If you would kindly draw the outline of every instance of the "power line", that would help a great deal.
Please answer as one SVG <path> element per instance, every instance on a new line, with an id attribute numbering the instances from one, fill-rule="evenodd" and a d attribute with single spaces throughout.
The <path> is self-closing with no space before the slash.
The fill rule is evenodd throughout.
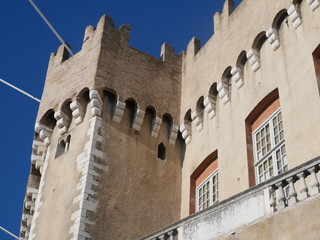
<path id="1" fill-rule="evenodd" d="M 53 32 L 60 41 L 68 51 L 71 55 L 72 56 L 74 56 L 74 54 L 69 47 L 65 42 L 60 36 L 58 33 L 50 23 L 40 10 L 35 4 L 32 0 L 28 0 L 30 3 L 42 18 Z"/>
<path id="2" fill-rule="evenodd" d="M 7 230 L 0 226 L 0 230 L 1 230 L 13 237 L 18 240 L 20 240 L 20 238 L 15 235 Z"/>
<path id="3" fill-rule="evenodd" d="M 42 101 L 37 98 L 22 90 L 7 82 L 0 78 L 0 82 L 1 82 L 16 90 L 34 100 L 40 103 L 42 103 L 40 102 Z"/>

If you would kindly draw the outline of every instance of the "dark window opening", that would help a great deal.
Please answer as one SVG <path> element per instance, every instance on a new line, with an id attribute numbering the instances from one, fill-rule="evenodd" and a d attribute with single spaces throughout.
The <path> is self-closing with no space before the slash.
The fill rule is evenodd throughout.
<path id="1" fill-rule="evenodd" d="M 71 137 L 71 135 L 69 135 L 64 139 L 60 139 L 59 144 L 58 144 L 56 153 L 55 158 L 57 158 L 67 152 L 69 149 Z"/>
<path id="2" fill-rule="evenodd" d="M 166 149 L 163 143 L 160 143 L 158 146 L 158 158 L 162 160 L 165 160 L 166 158 Z"/>

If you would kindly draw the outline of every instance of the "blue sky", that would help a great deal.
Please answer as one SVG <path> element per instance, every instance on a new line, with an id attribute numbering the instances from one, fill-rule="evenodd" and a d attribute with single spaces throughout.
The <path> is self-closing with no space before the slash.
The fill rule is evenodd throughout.
<path id="1" fill-rule="evenodd" d="M 224 0 L 203 0 L 199 1 L 179 0 L 148 1 L 144 0 L 133 1 L 125 0 L 120 1 L 92 0 L 49 0 L 45 1 L 33 0 L 68 44 L 70 44 L 74 52 L 79 51 L 83 38 L 84 30 L 87 25 L 95 26 L 102 15 L 106 14 L 113 18 L 117 27 L 122 24 L 132 24 L 130 44 L 133 47 L 158 57 L 162 43 L 167 42 L 175 48 L 177 53 L 185 50 L 190 39 L 195 35 L 204 44 L 213 33 L 213 14 L 217 11 L 221 11 Z M 32 7 L 27 0 L 22 1 L 2 1 L 0 8 L 0 78 L 5 80 L 28 92 L 36 97 L 41 98 L 50 53 L 56 51 L 60 44 L 58 40 Z M 23 199 L 30 167 L 31 146 L 33 138 L 35 119 L 38 107 L 37 102 L 0 83 L 0 122 L 1 126 L 0 139 L 0 226 L 4 227 L 18 235 L 19 231 Z M 10 240 L 14 238 L 0 232 L 0 240 Z M 242 0 L 235 0 L 237 5 Z"/>

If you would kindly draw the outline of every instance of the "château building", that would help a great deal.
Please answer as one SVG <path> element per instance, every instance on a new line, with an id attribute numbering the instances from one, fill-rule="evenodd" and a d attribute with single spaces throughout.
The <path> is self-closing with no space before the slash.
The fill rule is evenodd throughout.
<path id="1" fill-rule="evenodd" d="M 22 217 L 20 237 L 24 240 L 87 240 L 176 239 L 187 240 L 234 239 L 241 240 L 260 239 L 295 239 L 304 240 L 319 239 L 320 231 L 319 215 L 320 211 L 319 181 L 320 153 L 320 0 L 244 0 L 235 10 L 233 0 L 226 0 L 222 12 L 214 14 L 214 34 L 202 47 L 198 38 L 191 39 L 185 52 L 177 54 L 167 42 L 162 45 L 160 58 L 156 58 L 129 46 L 130 25 L 123 25 L 116 29 L 111 18 L 103 15 L 96 27 L 88 26 L 85 31 L 82 49 L 73 58 L 69 56 L 63 45 L 50 58 L 45 85 L 36 121 L 30 172 L 26 192 Z"/>

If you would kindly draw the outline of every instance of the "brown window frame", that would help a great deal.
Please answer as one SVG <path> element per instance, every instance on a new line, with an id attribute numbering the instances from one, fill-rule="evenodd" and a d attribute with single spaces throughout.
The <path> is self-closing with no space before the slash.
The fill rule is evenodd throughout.
<path id="1" fill-rule="evenodd" d="M 249 183 L 249 187 L 252 187 L 256 185 L 255 173 L 254 160 L 254 152 L 252 134 L 255 129 L 257 124 L 255 124 L 267 109 L 274 103 L 278 100 L 279 102 L 279 93 L 278 88 L 276 88 L 260 101 L 249 114 L 245 120 L 246 137 L 247 155 L 248 173 Z"/>
<path id="2" fill-rule="evenodd" d="M 208 155 L 195 170 L 190 177 L 190 196 L 189 209 L 189 213 L 190 215 L 195 213 L 196 211 L 196 182 L 197 180 L 206 169 L 214 162 L 218 160 L 218 150 L 215 150 L 215 151 Z"/>

